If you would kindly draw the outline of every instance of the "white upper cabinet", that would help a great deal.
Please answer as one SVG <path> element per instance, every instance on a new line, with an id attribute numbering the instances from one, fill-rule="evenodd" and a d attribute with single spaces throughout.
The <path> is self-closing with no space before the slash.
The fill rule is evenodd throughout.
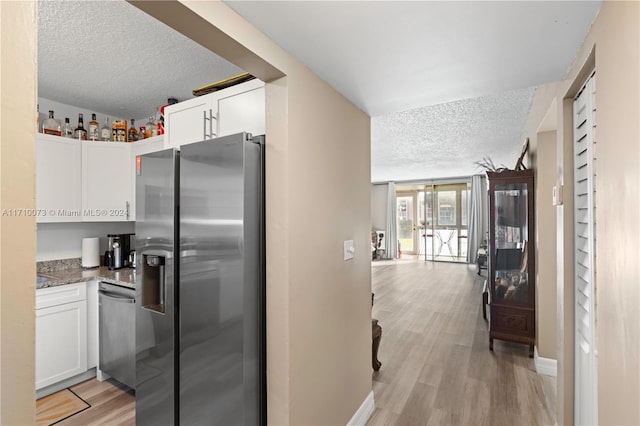
<path id="1" fill-rule="evenodd" d="M 211 95 L 205 95 L 165 107 L 165 132 L 167 148 L 177 148 L 181 145 L 189 143 L 196 142 L 215 137 L 217 130 L 216 120 L 217 112 L 217 103 L 215 98 Z"/>
<path id="2" fill-rule="evenodd" d="M 262 86 L 238 94 L 227 96 L 218 100 L 218 136 L 224 136 L 241 132 L 247 132 L 256 135 L 261 135 L 265 133 L 265 88 Z"/>
<path id="3" fill-rule="evenodd" d="M 185 144 L 191 143 L 244 131 L 257 135 L 265 133 L 265 98 L 264 83 L 257 78 L 228 88 L 169 106 L 165 108 L 166 148 L 177 148 Z"/>
<path id="4" fill-rule="evenodd" d="M 38 133 L 36 140 L 36 216 L 37 222 L 72 222 L 80 220 L 82 204 L 81 197 L 81 143 L 73 139 L 67 139 Z"/>
<path id="5" fill-rule="evenodd" d="M 83 221 L 94 222 L 108 222 L 127 221 L 131 220 L 130 215 L 131 204 L 133 199 L 133 189 L 131 176 L 133 172 L 131 168 L 131 144 L 126 143 L 82 141 L 82 195 Z"/>

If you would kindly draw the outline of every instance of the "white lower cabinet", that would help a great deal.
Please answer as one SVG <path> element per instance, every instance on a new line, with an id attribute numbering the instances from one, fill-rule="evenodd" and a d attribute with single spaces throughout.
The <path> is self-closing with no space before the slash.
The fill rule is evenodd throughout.
<path id="1" fill-rule="evenodd" d="M 86 288 L 85 283 L 80 283 L 36 290 L 36 390 L 85 372 L 87 368 L 87 311 Z"/>

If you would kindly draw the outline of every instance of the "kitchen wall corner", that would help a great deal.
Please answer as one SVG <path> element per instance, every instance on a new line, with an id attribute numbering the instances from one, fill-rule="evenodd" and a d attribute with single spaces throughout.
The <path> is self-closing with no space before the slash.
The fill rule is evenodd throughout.
<path id="1" fill-rule="evenodd" d="M 119 222 L 99 223 L 78 222 L 74 223 L 39 223 L 37 227 L 37 249 L 36 262 L 82 257 L 82 238 L 91 237 L 100 237 L 100 254 L 107 250 L 107 234 L 120 233 L 131 233 L 135 232 L 135 222 Z"/>

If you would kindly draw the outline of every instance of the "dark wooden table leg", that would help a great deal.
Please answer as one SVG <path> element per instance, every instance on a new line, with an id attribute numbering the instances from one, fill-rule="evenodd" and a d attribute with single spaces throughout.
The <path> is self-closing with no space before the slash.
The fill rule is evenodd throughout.
<path id="1" fill-rule="evenodd" d="M 380 343 L 382 330 L 380 325 L 378 325 L 378 320 L 373 320 L 372 325 L 372 335 L 373 339 L 372 342 L 372 367 L 374 371 L 379 371 L 381 366 L 381 362 L 377 359 L 378 355 L 378 351 Z"/>
<path id="2" fill-rule="evenodd" d="M 482 298 L 482 307 L 483 319 L 487 320 L 486 311 L 486 306 L 489 302 L 488 301 L 488 287 L 487 280 L 485 280 L 483 285 Z"/>

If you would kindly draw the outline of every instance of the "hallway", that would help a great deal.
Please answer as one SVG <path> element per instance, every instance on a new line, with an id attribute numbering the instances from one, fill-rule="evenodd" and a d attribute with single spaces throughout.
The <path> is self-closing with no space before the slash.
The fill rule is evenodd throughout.
<path id="1" fill-rule="evenodd" d="M 373 374 L 373 386 L 376 408 L 367 425 L 552 425 L 555 421 L 555 378 L 536 374 L 533 359 L 527 357 L 527 347 L 496 340 L 494 344 L 495 352 L 489 351 L 488 326 L 481 314 L 481 292 L 486 273 L 479 277 L 473 265 L 406 260 L 373 262 L 372 267 L 372 290 L 375 294 L 373 317 L 378 319 L 383 331 L 378 359 L 383 363 L 380 371 Z"/>

